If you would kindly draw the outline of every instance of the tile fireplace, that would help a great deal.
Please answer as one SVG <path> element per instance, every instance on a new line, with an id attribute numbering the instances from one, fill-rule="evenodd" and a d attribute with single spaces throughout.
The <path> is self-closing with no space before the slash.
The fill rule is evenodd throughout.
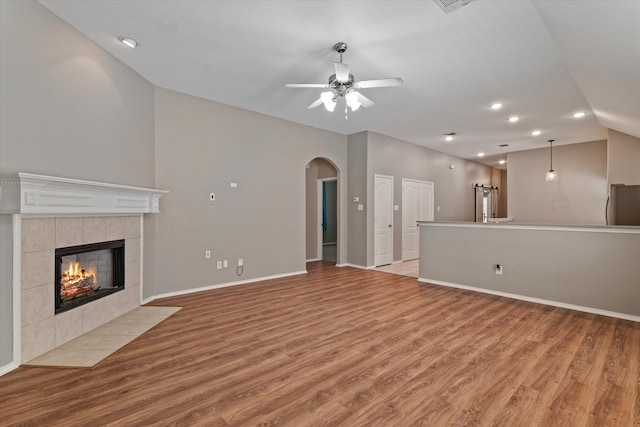
<path id="1" fill-rule="evenodd" d="M 91 330 L 139 306 L 141 299 L 141 272 L 142 264 L 141 215 L 126 216 L 90 216 L 76 217 L 58 216 L 50 218 L 29 217 L 21 219 L 21 273 L 20 288 L 21 324 L 21 345 L 22 361 L 26 362 Z"/>
<path id="2" fill-rule="evenodd" d="M 161 190 L 22 173 L 16 176 L 0 177 L 0 224 L 9 237 L 8 241 L 3 241 L 0 262 L 3 266 L 0 278 L 3 287 L 11 289 L 12 312 L 2 311 L 2 323 L 11 325 L 11 341 L 3 340 L 0 345 L 12 345 L 13 363 L 1 366 L 2 374 L 118 317 L 139 306 L 142 300 L 142 282 L 143 214 L 159 213 L 159 198 L 167 192 Z"/>

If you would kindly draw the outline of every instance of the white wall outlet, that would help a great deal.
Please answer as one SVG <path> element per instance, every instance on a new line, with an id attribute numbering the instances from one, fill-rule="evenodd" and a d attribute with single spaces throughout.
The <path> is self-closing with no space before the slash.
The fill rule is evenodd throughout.
<path id="1" fill-rule="evenodd" d="M 210 201 L 215 201 L 215 193 L 210 193 Z"/>
<path id="2" fill-rule="evenodd" d="M 237 265 L 240 267 L 244 266 L 243 265 L 243 259 L 238 259 Z"/>
<path id="3" fill-rule="evenodd" d="M 495 267 L 495 271 L 497 275 L 502 275 L 503 273 L 503 266 L 499 264 L 496 264 Z"/>
<path id="4" fill-rule="evenodd" d="M 222 269 L 222 261 L 217 261 L 217 269 Z"/>
<path id="5" fill-rule="evenodd" d="M 399 205 L 394 205 L 393 208 L 394 211 L 399 211 Z"/>
<path id="6" fill-rule="evenodd" d="M 206 250 L 205 253 L 205 259 L 210 259 L 211 257 L 211 252 L 210 250 Z"/>
<path id="7" fill-rule="evenodd" d="M 237 188 L 238 186 L 238 184 L 234 182 L 231 182 L 230 185 L 231 188 Z"/>
<path id="8" fill-rule="evenodd" d="M 227 268 L 228 266 L 228 260 L 223 260 L 223 268 Z"/>
<path id="9" fill-rule="evenodd" d="M 360 211 L 363 211 L 364 209 L 364 208 L 363 204 L 358 204 L 357 208 L 359 212 Z"/>

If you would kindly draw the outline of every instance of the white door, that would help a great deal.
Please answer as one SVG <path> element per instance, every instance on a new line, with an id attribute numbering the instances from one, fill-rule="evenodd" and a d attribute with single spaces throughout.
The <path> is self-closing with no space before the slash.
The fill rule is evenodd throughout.
<path id="1" fill-rule="evenodd" d="M 392 176 L 375 175 L 374 182 L 374 227 L 375 231 L 374 246 L 374 260 L 375 266 L 390 264 L 393 259 L 393 178 Z"/>
<path id="2" fill-rule="evenodd" d="M 434 184 L 431 182 L 421 182 L 419 185 L 419 193 L 418 204 L 419 208 L 418 221 L 434 221 Z"/>
<path id="3" fill-rule="evenodd" d="M 403 212 L 403 248 L 402 257 L 403 261 L 419 258 L 419 228 L 416 223 L 418 221 L 434 221 L 434 184 L 430 182 L 406 179 L 403 179 Z"/>
<path id="4" fill-rule="evenodd" d="M 418 220 L 419 210 L 418 201 L 419 191 L 418 182 L 411 180 L 403 179 L 402 186 L 402 257 L 403 261 L 418 258 L 419 239 L 419 228 L 416 223 Z"/>

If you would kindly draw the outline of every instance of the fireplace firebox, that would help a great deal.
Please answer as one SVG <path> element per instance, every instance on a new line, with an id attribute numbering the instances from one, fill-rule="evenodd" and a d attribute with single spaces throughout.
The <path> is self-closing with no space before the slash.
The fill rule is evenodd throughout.
<path id="1" fill-rule="evenodd" d="M 125 266 L 125 240 L 117 240 L 55 249 L 55 269 L 54 288 L 55 313 L 58 314 L 106 296 L 124 289 Z"/>

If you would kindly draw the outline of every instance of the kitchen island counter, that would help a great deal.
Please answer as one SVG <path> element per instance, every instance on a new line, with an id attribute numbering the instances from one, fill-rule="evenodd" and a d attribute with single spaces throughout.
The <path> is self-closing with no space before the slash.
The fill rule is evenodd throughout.
<path id="1" fill-rule="evenodd" d="M 628 226 L 497 223 L 447 222 L 420 222 L 420 254 L 419 281 L 455 287 L 633 320 L 640 321 L 640 227 Z"/>

